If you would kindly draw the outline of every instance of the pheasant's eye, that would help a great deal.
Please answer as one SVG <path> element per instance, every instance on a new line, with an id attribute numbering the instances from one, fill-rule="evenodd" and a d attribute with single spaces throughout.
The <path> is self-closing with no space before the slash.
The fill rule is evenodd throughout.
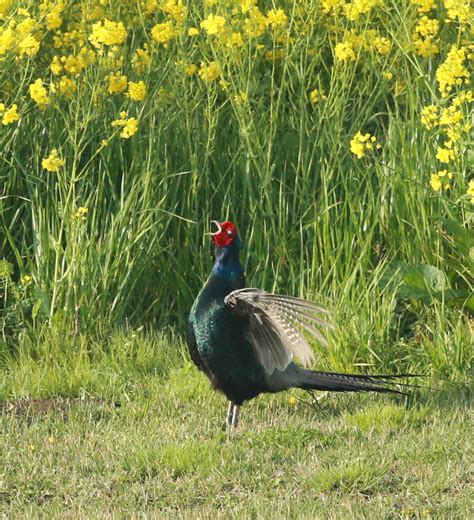
<path id="1" fill-rule="evenodd" d="M 233 232 L 230 230 L 228 230 L 227 233 L 228 237 L 232 237 L 233 236 Z"/>

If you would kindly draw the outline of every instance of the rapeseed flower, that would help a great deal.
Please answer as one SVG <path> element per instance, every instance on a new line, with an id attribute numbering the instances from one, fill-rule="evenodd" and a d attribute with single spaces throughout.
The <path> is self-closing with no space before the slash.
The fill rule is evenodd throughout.
<path id="1" fill-rule="evenodd" d="M 52 149 L 48 157 L 42 159 L 42 167 L 48 171 L 53 172 L 59 172 L 60 168 L 66 163 L 59 155 L 57 149 Z"/>
<path id="2" fill-rule="evenodd" d="M 431 174 L 430 183 L 431 186 L 434 191 L 440 191 L 441 189 L 446 190 L 450 189 L 451 186 L 449 181 L 453 178 L 453 173 L 446 170 L 441 170 L 436 173 Z"/>
<path id="3" fill-rule="evenodd" d="M 135 52 L 132 59 L 132 66 L 135 73 L 140 75 L 144 73 L 149 66 L 151 62 L 151 60 L 147 45 L 145 45 L 143 49 L 139 48 Z"/>
<path id="4" fill-rule="evenodd" d="M 68 100 L 72 99 L 77 90 L 77 86 L 75 81 L 65 76 L 62 76 L 59 82 L 59 93 L 63 96 Z"/>
<path id="5" fill-rule="evenodd" d="M 437 159 L 442 163 L 448 163 L 453 160 L 455 159 L 455 155 L 454 151 L 451 146 L 450 141 L 446 142 L 444 148 L 439 146 L 437 147 L 436 158 Z"/>
<path id="6" fill-rule="evenodd" d="M 472 18 L 473 14 L 470 5 L 470 0 L 444 0 L 444 5 L 447 10 L 448 19 L 453 20 L 458 19 L 462 23 L 466 23 L 470 17 Z"/>
<path id="7" fill-rule="evenodd" d="M 412 4 L 418 5 L 418 12 L 421 13 L 425 13 L 435 9 L 436 5 L 435 0 L 412 0 Z"/>
<path id="8" fill-rule="evenodd" d="M 100 21 L 92 25 L 92 32 L 88 39 L 96 48 L 100 48 L 103 45 L 109 46 L 116 45 L 120 45 L 124 43 L 127 36 L 127 32 L 122 22 L 114 22 L 107 19 Z"/>
<path id="9" fill-rule="evenodd" d="M 50 99 L 47 93 L 47 89 L 43 86 L 43 82 L 41 79 L 37 79 L 34 83 L 29 85 L 29 90 L 30 96 L 37 104 L 39 108 L 43 109 L 50 103 Z"/>
<path id="10" fill-rule="evenodd" d="M 356 61 L 356 56 L 354 50 L 351 44 L 347 42 L 341 42 L 336 45 L 334 52 L 336 59 L 340 61 Z"/>
<path id="11" fill-rule="evenodd" d="M 252 7 L 248 12 L 248 18 L 245 19 L 244 24 L 244 31 L 247 36 L 254 37 L 261 37 L 265 32 L 267 24 L 267 20 L 266 18 L 257 7 Z"/>
<path id="12" fill-rule="evenodd" d="M 111 73 L 108 77 L 108 90 L 109 94 L 114 94 L 122 92 L 127 89 L 128 81 L 127 76 L 121 74 L 117 72 L 118 73 Z"/>
<path id="13" fill-rule="evenodd" d="M 214 61 L 207 64 L 203 62 L 201 63 L 200 68 L 198 73 L 200 78 L 206 83 L 210 83 L 218 79 L 220 75 L 220 69 L 218 63 Z"/>
<path id="14" fill-rule="evenodd" d="M 343 7 L 344 13 L 347 19 L 354 21 L 362 14 L 368 14 L 376 4 L 380 3 L 380 0 L 353 0 L 348 3 L 344 3 Z"/>
<path id="15" fill-rule="evenodd" d="M 363 134 L 359 131 L 350 142 L 350 151 L 354 154 L 360 159 L 364 157 L 367 151 L 373 150 L 374 147 L 378 149 L 381 148 L 381 145 L 376 143 L 377 140 L 375 136 L 371 136 L 369 133 Z"/>
<path id="16" fill-rule="evenodd" d="M 421 121 L 422 125 L 426 127 L 427 129 L 431 129 L 437 126 L 439 118 L 439 110 L 437 106 L 433 105 L 429 105 L 422 108 L 421 113 Z"/>
<path id="17" fill-rule="evenodd" d="M 171 18 L 178 24 L 183 24 L 186 19 L 186 7 L 181 0 L 165 0 L 162 5 L 162 10 Z"/>
<path id="18" fill-rule="evenodd" d="M 141 101 L 146 97 L 147 91 L 144 81 L 134 82 L 130 81 L 128 84 L 128 92 L 127 94 L 130 99 L 134 101 Z"/>
<path id="19" fill-rule="evenodd" d="M 79 207 L 76 212 L 74 216 L 80 220 L 85 220 L 87 216 L 88 210 L 88 208 L 86 207 Z"/>
<path id="20" fill-rule="evenodd" d="M 224 17 L 211 14 L 206 19 L 201 22 L 201 28 L 205 30 L 207 34 L 212 35 L 221 35 L 225 32 L 226 26 L 226 20 Z"/>
<path id="21" fill-rule="evenodd" d="M 415 32 L 419 34 L 424 37 L 434 37 L 438 33 L 439 29 L 439 21 L 436 19 L 431 19 L 424 15 L 418 22 L 415 28 Z"/>
<path id="22" fill-rule="evenodd" d="M 470 196 L 470 203 L 473 204 L 474 204 L 474 180 L 473 180 L 469 182 L 468 188 L 466 194 L 469 198 Z"/>
<path id="23" fill-rule="evenodd" d="M 157 24 L 151 29 L 151 35 L 153 39 L 158 43 L 162 44 L 166 47 L 171 40 L 177 36 L 175 28 L 172 22 L 169 21 Z"/>
<path id="24" fill-rule="evenodd" d="M 120 118 L 115 120 L 111 123 L 113 127 L 121 127 L 120 137 L 127 139 L 135 135 L 138 131 L 138 121 L 135 117 L 126 118 L 126 112 L 120 112 Z"/>
<path id="25" fill-rule="evenodd" d="M 266 18 L 266 24 L 273 29 L 283 28 L 288 22 L 288 18 L 286 14 L 283 9 L 272 9 L 267 12 Z"/>
<path id="26" fill-rule="evenodd" d="M 1 110 L 1 106 L 0 108 L 0 112 L 4 111 L 3 112 L 2 120 L 2 124 L 4 125 L 8 125 L 19 120 L 20 120 L 20 116 L 17 111 L 17 104 L 13 104 L 10 108 L 5 110 Z"/>
<path id="27" fill-rule="evenodd" d="M 0 20 L 2 20 L 6 19 L 9 13 L 9 11 L 13 3 L 13 0 L 0 0 Z"/>
<path id="28" fill-rule="evenodd" d="M 439 89 L 443 97 L 447 97 L 455 86 L 460 86 L 469 82 L 470 74 L 465 66 L 465 62 L 467 55 L 467 51 L 466 47 L 461 47 L 459 48 L 455 45 L 453 45 L 450 50 L 445 61 L 439 66 L 436 72 L 436 78 L 439 84 Z"/>
<path id="29" fill-rule="evenodd" d="M 54 56 L 52 61 L 50 65 L 51 72 L 55 75 L 60 75 L 63 69 L 63 66 L 58 56 Z"/>
<path id="30" fill-rule="evenodd" d="M 20 282 L 23 287 L 26 287 L 31 284 L 32 278 L 30 275 L 24 274 L 26 275 L 22 275 L 20 279 Z"/>

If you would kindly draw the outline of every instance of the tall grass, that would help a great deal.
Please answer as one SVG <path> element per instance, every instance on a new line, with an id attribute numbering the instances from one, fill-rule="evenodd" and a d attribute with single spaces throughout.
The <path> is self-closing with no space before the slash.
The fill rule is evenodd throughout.
<path id="1" fill-rule="evenodd" d="M 450 192 L 434 193 L 429 186 L 430 175 L 436 168 L 434 137 L 420 123 L 421 107 L 439 101 L 434 74 L 452 44 L 464 37 L 456 24 L 442 27 L 440 55 L 424 60 L 408 49 L 418 15 L 412 3 L 388 1 L 354 23 L 340 16 L 322 21 L 319 1 L 280 2 L 288 15 L 288 33 L 299 37 L 283 41 L 269 31 L 260 42 L 249 39 L 239 51 L 225 48 L 212 38 L 191 40 L 184 30 L 168 47 L 153 45 L 148 31 L 163 15 L 135 17 L 129 24 L 122 71 L 132 79 L 131 57 L 135 49 L 147 42 L 152 49 L 152 61 L 142 76 L 149 92 L 141 104 L 107 92 L 107 76 L 113 68 L 104 56 L 82 72 L 76 93 L 69 102 L 52 93 L 52 103 L 41 112 L 28 96 L 27 86 L 37 78 L 56 82 L 43 68 L 52 52 L 45 42 L 44 58 L 16 60 L 10 52 L 3 63 L 0 79 L 4 97 L 20 105 L 22 120 L 1 131 L 0 255 L 14 265 L 14 273 L 4 277 L 4 317 L 20 292 L 20 276 L 31 275 L 32 281 L 22 290 L 28 303 L 18 321 L 28 327 L 57 322 L 71 332 L 95 331 L 100 324 L 183 324 L 190 305 L 210 269 L 211 249 L 205 234 L 211 219 L 234 219 L 243 238 L 249 284 L 321 300 L 335 312 L 338 329 L 331 352 L 319 354 L 334 365 L 403 363 L 442 370 L 465 370 L 471 360 L 469 318 L 461 303 L 454 309 L 442 301 L 399 303 L 394 287 L 382 284 L 385 269 L 396 259 L 411 265 L 428 264 L 446 270 L 449 250 L 439 226 L 442 217 L 466 227 L 471 216 L 465 194 L 469 164 L 462 152 L 456 161 L 456 184 Z M 393 45 L 388 57 L 359 49 L 357 61 L 341 62 L 334 59 L 334 45 L 353 28 L 361 34 L 373 27 L 389 37 Z M 187 63 L 218 61 L 224 85 L 187 76 L 177 59 Z M 349 143 L 358 130 L 376 135 L 383 149 L 360 160 L 350 153 Z M 121 139 L 111 123 L 123 109 L 139 119 L 139 132 L 130 139 Z M 457 262 L 447 283 L 450 288 L 473 286 L 465 265 Z M 188 20 L 196 25 L 211 12 L 223 12 L 228 6 L 212 8 L 188 2 Z M 54 147 L 60 150 L 66 165 L 57 173 L 44 171 L 42 161 Z M 127 20 L 125 1 L 109 7 L 109 18 Z M 316 87 L 328 98 L 312 104 L 309 94 Z M 265 52 L 283 50 L 284 59 L 265 59 Z M 77 217 L 78 207 L 87 207 L 86 219 Z M 262 12 L 273 7 L 272 2 L 261 2 Z M 4 325 L 3 341 L 13 339 Z M 242 91 L 249 95 L 245 103 L 238 97 Z M 382 73 L 389 71 L 395 76 L 390 80 Z"/>

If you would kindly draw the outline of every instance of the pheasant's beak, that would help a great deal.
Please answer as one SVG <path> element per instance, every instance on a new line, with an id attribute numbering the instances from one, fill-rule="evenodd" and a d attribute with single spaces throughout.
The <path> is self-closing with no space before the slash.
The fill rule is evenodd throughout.
<path id="1" fill-rule="evenodd" d="M 217 221 L 212 219 L 211 224 L 213 224 L 217 227 L 217 231 L 206 233 L 207 234 L 213 236 L 218 234 L 221 233 L 222 229 L 221 224 Z"/>

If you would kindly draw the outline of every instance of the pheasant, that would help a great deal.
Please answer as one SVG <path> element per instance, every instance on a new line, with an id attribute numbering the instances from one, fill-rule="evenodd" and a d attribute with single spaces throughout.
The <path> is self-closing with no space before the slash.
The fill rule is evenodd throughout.
<path id="1" fill-rule="evenodd" d="M 314 371 L 305 369 L 314 362 L 314 354 L 305 337 L 300 331 L 301 328 L 323 345 L 329 344 L 320 329 L 332 329 L 329 312 L 323 307 L 299 298 L 274 294 L 255 288 L 245 288 L 244 269 L 238 258 L 242 245 L 234 222 L 211 221 L 218 229 L 210 234 L 215 250 L 215 262 L 210 275 L 193 304 L 189 317 L 187 331 L 187 342 L 191 359 L 207 376 L 215 389 L 221 391 L 229 401 L 226 422 L 230 431 L 237 427 L 241 404 L 263 393 L 274 393 L 293 388 L 341 392 L 360 391 L 391 393 L 403 393 L 396 389 L 397 379 L 408 375 L 359 375 Z M 301 367 L 292 362 L 293 355 L 301 363 Z"/>

